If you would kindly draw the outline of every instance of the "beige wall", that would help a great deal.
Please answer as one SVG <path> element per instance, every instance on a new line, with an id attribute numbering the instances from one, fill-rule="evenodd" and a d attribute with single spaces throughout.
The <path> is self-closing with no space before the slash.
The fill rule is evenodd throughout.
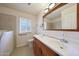
<path id="1" fill-rule="evenodd" d="M 16 17 L 14 16 L 4 14 L 0 14 L 0 29 L 5 30 L 5 29 L 8 30 L 15 30 L 16 28 Z"/>
<path id="2" fill-rule="evenodd" d="M 1 6 L 0 7 L 0 13 L 10 15 L 16 16 L 16 46 L 19 47 L 27 44 L 29 39 L 31 39 L 36 32 L 36 25 L 37 21 L 36 20 L 36 16 L 34 16 L 30 14 L 25 13 L 12 9 Z M 27 33 L 24 35 L 19 35 L 19 19 L 20 15 L 22 17 L 28 18 L 27 19 L 31 20 L 32 26 L 32 32 L 31 33 Z"/>

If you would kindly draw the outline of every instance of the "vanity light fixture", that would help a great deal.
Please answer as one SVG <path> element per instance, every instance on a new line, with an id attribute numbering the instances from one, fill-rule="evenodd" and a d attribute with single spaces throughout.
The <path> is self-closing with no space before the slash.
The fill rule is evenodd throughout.
<path id="1" fill-rule="evenodd" d="M 55 6 L 55 3 L 50 3 L 48 7 L 50 9 Z"/>
<path id="2" fill-rule="evenodd" d="M 48 9 L 52 9 L 55 5 L 55 3 L 49 3 L 48 7 L 45 9 L 44 8 L 44 13 L 46 13 L 50 10 Z"/>

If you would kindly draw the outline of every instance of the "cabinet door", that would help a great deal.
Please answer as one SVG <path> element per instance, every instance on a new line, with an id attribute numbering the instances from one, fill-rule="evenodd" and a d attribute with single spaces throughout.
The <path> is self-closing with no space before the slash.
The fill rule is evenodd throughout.
<path id="1" fill-rule="evenodd" d="M 57 56 L 57 53 L 56 53 L 45 45 L 37 39 L 35 38 L 33 42 L 33 48 L 35 57 L 36 56 Z"/>
<path id="2" fill-rule="evenodd" d="M 40 44 L 39 45 L 40 42 L 35 39 L 34 39 L 33 43 L 33 47 L 34 55 L 37 56 L 42 56 L 42 50 Z"/>
<path id="3" fill-rule="evenodd" d="M 54 51 L 47 47 L 48 46 L 43 45 L 42 48 L 42 54 L 45 56 L 58 56 L 58 54 L 54 52 Z"/>
<path id="4" fill-rule="evenodd" d="M 77 4 L 69 4 L 71 5 L 67 5 L 65 8 L 65 9 L 62 10 L 62 29 L 77 29 Z"/>
<path id="5" fill-rule="evenodd" d="M 34 39 L 33 44 L 33 50 L 35 56 L 36 54 L 36 44 Z"/>

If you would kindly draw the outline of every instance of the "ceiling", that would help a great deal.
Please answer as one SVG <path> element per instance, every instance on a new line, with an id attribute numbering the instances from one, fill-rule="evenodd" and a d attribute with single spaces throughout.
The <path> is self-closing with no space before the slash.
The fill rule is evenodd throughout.
<path id="1" fill-rule="evenodd" d="M 47 8 L 47 7 L 49 3 L 29 3 L 31 4 L 27 3 L 0 3 L 0 5 L 10 8 L 20 11 L 26 13 L 32 14 L 33 15 L 37 15 L 46 8 Z"/>

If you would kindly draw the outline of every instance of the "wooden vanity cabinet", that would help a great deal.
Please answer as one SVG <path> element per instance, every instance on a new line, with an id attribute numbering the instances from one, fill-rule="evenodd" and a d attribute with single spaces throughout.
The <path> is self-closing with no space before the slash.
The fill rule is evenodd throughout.
<path id="1" fill-rule="evenodd" d="M 33 48 L 34 54 L 35 56 L 39 56 L 42 55 L 42 51 L 40 47 L 38 42 L 36 41 L 38 40 L 34 40 L 33 43 Z"/>
<path id="2" fill-rule="evenodd" d="M 54 52 L 54 51 L 49 48 L 44 44 L 38 40 L 38 39 L 34 37 L 33 43 L 33 47 L 34 55 L 37 56 L 58 56 L 58 54 Z"/>

